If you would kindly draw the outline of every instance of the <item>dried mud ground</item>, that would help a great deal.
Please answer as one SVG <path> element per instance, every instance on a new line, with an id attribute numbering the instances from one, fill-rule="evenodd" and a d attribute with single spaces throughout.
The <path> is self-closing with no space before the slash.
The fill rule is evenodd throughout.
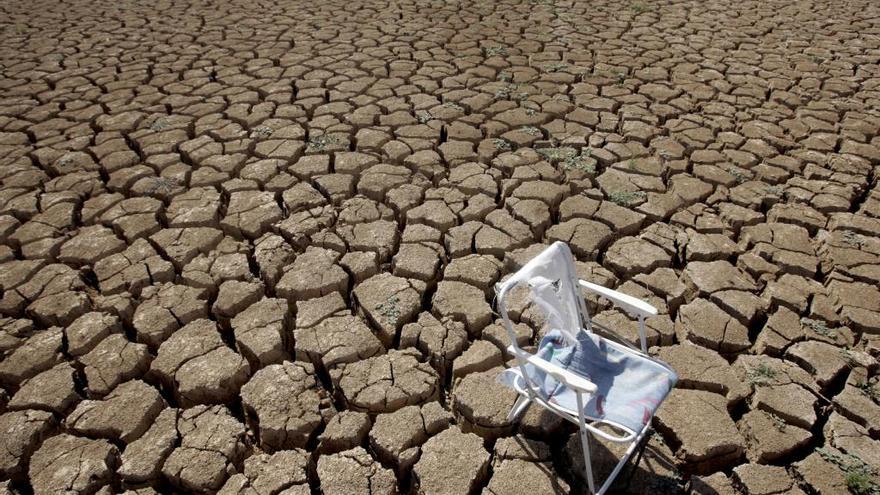
<path id="1" fill-rule="evenodd" d="M 0 493 L 451 494 L 583 493 L 582 456 L 572 426 L 534 407 L 513 425 L 505 416 L 516 397 L 494 379 L 509 361 L 508 340 L 494 310 L 492 287 L 555 239 L 570 243 L 581 277 L 650 301 L 661 314 L 648 320 L 651 351 L 674 366 L 682 379 L 654 420 L 655 431 L 637 468 L 624 474 L 615 493 L 880 494 L 880 185 L 880 8 L 876 1 L 507 1 L 121 2 L 2 2 L 0 14 Z M 520 344 L 533 347 L 543 332 L 539 313 L 515 296 L 511 308 Z M 635 341 L 636 324 L 604 300 L 588 299 L 592 315 Z M 620 448 L 594 441 L 599 471 L 606 472 Z"/>

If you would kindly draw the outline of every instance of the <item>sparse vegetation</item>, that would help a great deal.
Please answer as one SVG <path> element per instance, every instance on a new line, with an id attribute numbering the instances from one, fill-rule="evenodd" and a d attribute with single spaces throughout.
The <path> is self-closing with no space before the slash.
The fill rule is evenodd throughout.
<path id="1" fill-rule="evenodd" d="M 842 358 L 846 363 L 848 367 L 852 368 L 858 366 L 858 362 L 856 358 L 850 350 L 842 348 L 838 350 Z"/>
<path id="2" fill-rule="evenodd" d="M 511 84 L 506 84 L 498 89 L 494 94 L 494 99 L 505 99 L 509 98 L 512 92 L 512 88 L 515 88 L 515 85 Z"/>
<path id="3" fill-rule="evenodd" d="M 646 193 L 643 191 L 616 191 L 609 194 L 609 200 L 621 206 L 630 206 L 646 198 Z"/>
<path id="4" fill-rule="evenodd" d="M 842 235 L 842 241 L 846 244 L 857 249 L 859 249 L 863 246 L 865 242 L 863 237 L 855 232 L 851 231 L 844 231 Z"/>
<path id="5" fill-rule="evenodd" d="M 577 156 L 577 149 L 570 147 L 565 147 L 551 146 L 553 147 L 539 148 L 535 150 L 537 153 L 549 161 L 553 163 L 567 160 Z"/>
<path id="6" fill-rule="evenodd" d="M 528 99 L 529 95 L 527 92 L 515 91 L 523 85 L 518 83 L 509 83 L 496 90 L 494 96 L 495 99 L 512 99 L 522 101 Z"/>
<path id="7" fill-rule="evenodd" d="M 540 129 L 536 127 L 532 126 L 525 126 L 521 128 L 521 130 L 526 133 L 533 136 L 541 136 L 542 134 Z"/>
<path id="8" fill-rule="evenodd" d="M 61 167 L 67 167 L 73 162 L 74 158 L 70 153 L 67 153 L 57 160 L 57 165 Z"/>
<path id="9" fill-rule="evenodd" d="M 768 412 L 767 414 L 773 423 L 774 427 L 781 432 L 785 432 L 787 424 L 782 418 L 777 415 L 773 413 Z"/>
<path id="10" fill-rule="evenodd" d="M 857 381 L 855 385 L 863 394 L 875 402 L 880 404 L 880 388 L 878 388 L 877 383 L 875 383 L 864 381 Z"/>
<path id="11" fill-rule="evenodd" d="M 307 151 L 312 152 L 318 152 L 323 151 L 329 147 L 334 145 L 339 144 L 339 140 L 336 136 L 328 135 L 321 135 L 319 136 L 311 137 L 308 142 L 307 147 Z"/>
<path id="12" fill-rule="evenodd" d="M 772 422 L 774 427 L 781 432 L 785 432 L 787 424 L 782 418 L 775 414 L 770 412 L 765 412 Z"/>
<path id="13" fill-rule="evenodd" d="M 643 4 L 639 3 L 633 3 L 632 5 L 631 3 L 631 8 L 636 14 L 640 14 L 646 11 L 647 7 Z"/>
<path id="14" fill-rule="evenodd" d="M 171 192 L 180 185 L 176 179 L 169 177 L 154 177 L 150 185 L 147 189 L 148 194 L 158 193 L 167 194 Z"/>
<path id="15" fill-rule="evenodd" d="M 845 478 L 848 489 L 853 493 L 857 495 L 875 495 L 880 494 L 880 486 L 874 480 L 873 475 L 867 472 L 859 470 L 846 473 Z"/>
<path id="16" fill-rule="evenodd" d="M 769 194 L 780 197 L 783 196 L 784 192 L 783 188 L 781 186 L 773 185 L 769 185 L 765 186 L 765 191 Z"/>
<path id="17" fill-rule="evenodd" d="M 443 104 L 443 107 L 462 112 L 465 112 L 465 108 L 462 106 L 454 102 L 447 102 Z"/>
<path id="18" fill-rule="evenodd" d="M 741 170 L 733 167 L 731 167 L 726 170 L 733 177 L 737 184 L 742 184 L 749 180 L 749 177 L 744 174 Z"/>
<path id="19" fill-rule="evenodd" d="M 498 56 L 496 55 L 507 56 L 507 51 L 506 47 L 500 46 L 495 46 L 491 47 L 486 47 L 482 48 L 484 56 L 489 57 Z"/>
<path id="20" fill-rule="evenodd" d="M 376 311 L 392 326 L 396 325 L 401 313 L 399 306 L 401 300 L 395 295 L 389 297 L 386 301 L 375 306 Z"/>
<path id="21" fill-rule="evenodd" d="M 548 65 L 544 67 L 544 71 L 552 73 L 562 71 L 568 67 L 568 65 L 564 63 L 556 62 L 557 63 L 548 64 Z"/>
<path id="22" fill-rule="evenodd" d="M 163 118 L 158 118 L 150 125 L 150 129 L 157 132 L 168 128 L 170 124 L 168 123 L 167 119 Z"/>
<path id="23" fill-rule="evenodd" d="M 513 149 L 511 143 L 504 139 L 499 138 L 492 139 L 493 144 L 497 150 L 502 151 L 509 151 Z"/>
<path id="24" fill-rule="evenodd" d="M 589 174 L 596 174 L 596 160 L 591 157 L 592 149 L 593 148 L 587 147 L 581 150 L 580 154 L 568 158 L 563 161 L 563 168 L 570 170 L 577 170 Z"/>
<path id="25" fill-rule="evenodd" d="M 262 139 L 270 137 L 274 131 L 271 127 L 262 125 L 255 128 L 251 131 L 250 136 L 253 139 Z"/>
<path id="26" fill-rule="evenodd" d="M 828 328 L 826 323 L 819 320 L 814 320 L 805 317 L 801 319 L 801 324 L 806 327 L 810 329 L 816 333 L 830 338 L 833 334 L 833 330 Z"/>
<path id="27" fill-rule="evenodd" d="M 835 465 L 841 470 L 844 475 L 848 489 L 855 495 L 880 495 L 880 485 L 877 481 L 877 473 L 874 469 L 859 458 L 854 455 L 839 453 L 823 447 L 817 449 L 817 453 L 825 460 Z"/>
<path id="28" fill-rule="evenodd" d="M 434 118 L 430 111 L 422 110 L 417 112 L 415 116 L 417 120 L 421 124 L 425 124 Z"/>
<path id="29" fill-rule="evenodd" d="M 749 384 L 756 386 L 761 386 L 766 385 L 774 381 L 777 375 L 777 371 L 764 363 L 761 363 L 755 367 L 747 369 L 746 374 L 746 378 Z"/>

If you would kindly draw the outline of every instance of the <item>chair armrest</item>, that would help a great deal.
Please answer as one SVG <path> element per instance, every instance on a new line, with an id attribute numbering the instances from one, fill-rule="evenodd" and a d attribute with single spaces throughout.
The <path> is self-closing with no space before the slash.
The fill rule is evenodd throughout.
<path id="1" fill-rule="evenodd" d="M 517 349 L 511 345 L 507 350 L 512 354 L 521 357 L 528 363 L 545 372 L 568 387 L 582 393 L 592 394 L 597 391 L 597 386 L 589 380 L 537 356 Z"/>
<path id="2" fill-rule="evenodd" d="M 633 316 L 639 316 L 643 317 L 654 316 L 658 314 L 658 310 L 644 301 L 629 295 L 583 280 L 579 280 L 579 285 L 584 288 L 609 300 L 616 305 L 620 307 Z"/>

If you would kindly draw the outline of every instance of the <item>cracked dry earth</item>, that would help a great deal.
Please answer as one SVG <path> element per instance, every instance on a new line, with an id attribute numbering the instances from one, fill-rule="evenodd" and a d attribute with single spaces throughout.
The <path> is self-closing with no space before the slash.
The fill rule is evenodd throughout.
<path id="1" fill-rule="evenodd" d="M 451 494 L 583 493 L 582 455 L 572 426 L 534 407 L 513 425 L 505 417 L 516 396 L 494 380 L 510 360 L 507 336 L 494 312 L 492 287 L 555 239 L 570 243 L 581 277 L 650 301 L 661 314 L 648 320 L 651 351 L 674 366 L 682 379 L 654 420 L 655 431 L 637 468 L 614 488 L 617 493 L 809 494 L 876 493 L 880 490 L 880 184 L 880 7 L 873 1 L 506 1 L 122 2 L 3 2 L 0 13 L 0 493 Z M 527 304 L 512 305 L 517 340 L 532 349 L 543 333 L 541 319 Z M 603 300 L 588 299 L 594 317 L 636 341 L 636 323 Z M 598 472 L 607 473 L 621 448 L 595 441 Z"/>

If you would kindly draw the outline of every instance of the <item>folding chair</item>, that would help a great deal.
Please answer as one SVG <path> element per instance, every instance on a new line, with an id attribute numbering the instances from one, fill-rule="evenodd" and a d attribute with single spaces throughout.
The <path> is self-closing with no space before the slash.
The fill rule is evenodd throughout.
<path id="1" fill-rule="evenodd" d="M 645 317 L 657 315 L 657 310 L 642 300 L 577 278 L 570 249 L 563 242 L 555 242 L 505 281 L 496 285 L 498 308 L 512 343 L 508 350 L 516 358 L 517 366 L 506 369 L 498 379 L 520 394 L 507 418 L 514 422 L 530 404 L 536 403 L 578 426 L 584 456 L 586 479 L 590 494 L 602 495 L 606 492 L 648 432 L 654 413 L 675 385 L 678 375 L 666 364 L 647 355 Z M 523 286 L 529 289 L 524 293 L 530 308 L 541 310 L 545 332 L 535 355 L 526 352 L 519 347 L 507 308 L 506 299 L 513 289 Z M 641 351 L 611 330 L 592 321 L 581 293 L 581 289 L 603 297 L 638 319 Z M 630 443 L 625 453 L 597 492 L 593 476 L 588 432 L 611 442 Z M 620 340 L 616 342 L 597 334 L 594 329 Z"/>

